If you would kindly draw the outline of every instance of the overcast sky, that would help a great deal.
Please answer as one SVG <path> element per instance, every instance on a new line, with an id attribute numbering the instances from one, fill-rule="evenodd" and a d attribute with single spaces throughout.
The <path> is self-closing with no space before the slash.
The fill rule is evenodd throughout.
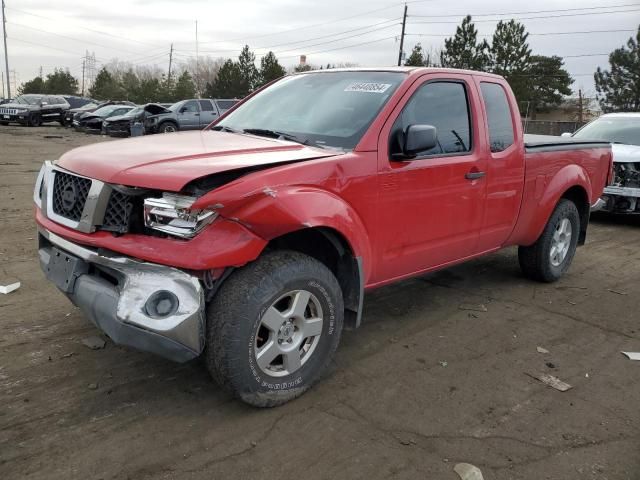
<path id="1" fill-rule="evenodd" d="M 389 0 L 327 0 L 312 3 L 307 0 L 171 0 L 110 0 L 101 2 L 82 0 L 6 0 L 7 27 L 10 70 L 15 70 L 18 83 L 34 78 L 41 66 L 45 75 L 56 67 L 67 67 L 77 77 L 81 76 L 82 57 L 86 50 L 94 52 L 99 63 L 108 63 L 112 58 L 168 68 L 170 43 L 174 43 L 176 62 L 195 55 L 195 22 L 198 21 L 200 56 L 236 57 L 243 44 L 248 43 L 258 56 L 272 49 L 286 68 L 298 63 L 298 55 L 306 54 L 311 64 L 351 62 L 364 66 L 389 66 L 397 63 L 403 3 Z M 567 70 L 575 77 L 574 91 L 580 88 L 591 94 L 594 90 L 592 76 L 597 66 L 607 67 L 607 54 L 627 41 L 640 24 L 640 0 L 539 0 L 535 2 L 511 0 L 457 1 L 432 0 L 428 1 L 409 1 L 405 50 L 408 54 L 416 42 L 421 42 L 426 50 L 440 48 L 447 36 L 452 36 L 463 15 L 472 13 L 480 34 L 490 36 L 498 19 L 516 18 L 523 22 L 530 33 L 529 42 L 534 54 L 564 56 Z M 598 31 L 627 30 L 614 32 L 562 34 L 568 32 L 591 32 Z M 583 10 L 548 12 L 579 8 Z M 570 55 L 594 55 L 576 57 Z"/>

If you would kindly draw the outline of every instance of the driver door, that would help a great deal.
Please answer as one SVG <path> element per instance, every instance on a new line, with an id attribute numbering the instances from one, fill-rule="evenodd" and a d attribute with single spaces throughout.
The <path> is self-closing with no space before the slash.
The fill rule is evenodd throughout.
<path id="1" fill-rule="evenodd" d="M 381 250 L 376 277 L 382 282 L 420 272 L 463 259 L 476 253 L 484 210 L 486 161 L 477 140 L 484 131 L 478 106 L 477 92 L 471 77 L 466 75 L 453 75 L 445 80 L 427 75 L 418 80 L 405 95 L 383 128 L 378 145 L 379 218 L 378 225 Z M 398 157 L 408 125 L 431 125 L 437 128 L 437 146 L 410 159 Z"/>
<path id="2" fill-rule="evenodd" d="M 180 130 L 185 130 L 200 129 L 200 111 L 199 107 L 198 102 L 194 100 L 191 100 L 184 103 L 184 104 L 180 109 L 178 113 L 178 121 Z"/>

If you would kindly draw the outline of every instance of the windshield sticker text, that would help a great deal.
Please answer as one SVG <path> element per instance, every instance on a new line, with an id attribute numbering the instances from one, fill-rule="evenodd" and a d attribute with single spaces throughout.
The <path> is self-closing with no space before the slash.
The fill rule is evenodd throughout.
<path id="1" fill-rule="evenodd" d="M 378 83 L 371 83 L 357 82 L 349 85 L 345 88 L 344 92 L 359 92 L 378 93 L 382 93 L 386 91 L 392 84 Z"/>

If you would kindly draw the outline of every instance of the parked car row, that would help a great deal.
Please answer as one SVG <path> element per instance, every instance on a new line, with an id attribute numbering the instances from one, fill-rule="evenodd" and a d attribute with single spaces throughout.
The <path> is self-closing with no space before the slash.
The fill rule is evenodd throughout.
<path id="1" fill-rule="evenodd" d="M 140 106 L 128 101 L 97 101 L 89 98 L 72 96 L 28 94 L 22 95 L 11 101 L 0 106 L 0 125 L 15 123 L 36 127 L 46 122 L 58 122 L 65 127 L 73 127 L 76 131 L 126 137 L 131 135 L 132 127 L 138 123 L 142 134 L 167 133 L 183 130 L 197 130 L 203 128 L 218 118 L 238 102 L 233 99 L 186 99 L 173 104 L 148 103 Z"/>

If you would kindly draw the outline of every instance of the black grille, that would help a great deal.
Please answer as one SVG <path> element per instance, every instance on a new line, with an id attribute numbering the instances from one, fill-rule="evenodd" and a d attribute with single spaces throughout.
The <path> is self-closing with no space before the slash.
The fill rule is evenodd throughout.
<path id="1" fill-rule="evenodd" d="M 58 215 L 76 221 L 80 221 L 86 201 L 91 186 L 92 180 L 56 171 L 54 180 L 53 191 L 53 211 Z"/>
<path id="2" fill-rule="evenodd" d="M 124 233 L 128 231 L 133 205 L 130 196 L 117 190 L 113 190 L 110 195 L 101 229 L 111 231 L 120 233 Z"/>

